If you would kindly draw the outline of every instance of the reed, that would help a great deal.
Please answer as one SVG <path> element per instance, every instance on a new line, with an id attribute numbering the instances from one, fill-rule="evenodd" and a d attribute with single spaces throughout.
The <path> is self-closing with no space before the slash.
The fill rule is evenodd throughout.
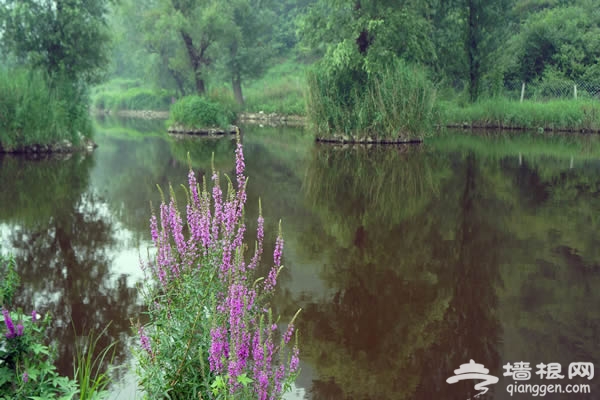
<path id="1" fill-rule="evenodd" d="M 436 105 L 436 90 L 424 71 L 408 65 L 399 60 L 393 62 L 388 66 L 372 72 L 347 70 L 328 70 L 318 67 L 308 73 L 307 117 L 318 135 L 328 137 L 337 135 L 368 136 L 379 138 L 407 139 L 420 138 L 432 130 L 438 117 Z"/>
<path id="2" fill-rule="evenodd" d="M 19 69 L 9 70 L 0 68 L 0 148 L 20 148 L 33 145 L 47 145 L 63 140 L 69 140 L 74 143 L 79 143 L 79 133 L 88 137 L 92 135 L 91 122 L 88 111 L 88 99 L 86 89 L 78 84 L 57 78 L 50 80 L 44 72 Z"/>

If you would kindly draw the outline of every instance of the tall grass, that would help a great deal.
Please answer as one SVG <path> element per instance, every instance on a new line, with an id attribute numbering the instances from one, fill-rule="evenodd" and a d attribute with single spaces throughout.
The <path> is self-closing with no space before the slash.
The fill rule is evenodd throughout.
<path id="1" fill-rule="evenodd" d="M 330 136 L 338 134 L 357 136 L 369 136 L 381 138 L 408 139 L 419 137 L 433 128 L 437 118 L 435 103 L 436 97 L 436 90 L 423 71 L 396 60 L 389 66 L 372 73 L 361 71 L 342 70 L 326 71 L 320 67 L 308 73 L 308 83 L 307 116 L 319 136 Z"/>
<path id="2" fill-rule="evenodd" d="M 88 110 L 88 100 L 85 88 L 74 83 L 58 79 L 50 80 L 43 72 L 18 69 L 14 70 L 0 69 L 0 148 L 6 149 L 10 148 L 17 149 L 32 145 L 46 145 L 66 139 L 75 143 L 79 141 L 78 131 L 85 136 L 90 136 L 92 130 Z"/>
<path id="3" fill-rule="evenodd" d="M 99 340 L 109 327 L 107 326 L 96 336 L 93 331 L 86 338 L 84 343 L 76 344 L 76 357 L 74 361 L 75 369 L 74 376 L 79 386 L 79 400 L 94 400 L 106 397 L 108 387 L 111 382 L 111 378 L 108 372 L 101 370 L 106 360 L 111 364 L 114 358 L 116 342 L 112 342 L 96 354 L 96 352 Z"/>
<path id="4" fill-rule="evenodd" d="M 475 127 L 481 127 L 513 129 L 573 130 L 600 130 L 600 103 L 590 100 L 553 100 L 545 102 L 517 101 L 499 97 L 487 99 L 462 107 L 452 102 L 444 102 L 440 104 L 442 119 L 446 125 L 467 125 Z"/>

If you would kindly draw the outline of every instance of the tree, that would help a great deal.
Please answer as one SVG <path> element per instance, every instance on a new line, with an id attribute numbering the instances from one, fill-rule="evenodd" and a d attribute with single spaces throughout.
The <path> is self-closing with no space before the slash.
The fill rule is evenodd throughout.
<path id="1" fill-rule="evenodd" d="M 326 58 L 334 64 L 347 63 L 358 63 L 353 68 L 372 70 L 381 65 L 387 65 L 392 57 L 399 57 L 409 61 L 431 65 L 436 56 L 431 38 L 432 28 L 430 22 L 425 17 L 423 4 L 410 1 L 372 0 L 368 1 L 354 0 L 317 1 L 300 23 L 300 33 L 304 44 L 312 47 L 326 45 Z"/>
<path id="2" fill-rule="evenodd" d="M 44 69 L 52 76 L 61 75 L 74 82 L 96 83 L 100 80 L 102 73 L 108 62 L 108 51 L 109 36 L 106 26 L 106 17 L 109 0 L 6 0 L 0 4 L 0 31 L 2 31 L 1 43 L 4 50 L 15 55 L 21 63 Z"/>
<path id="3" fill-rule="evenodd" d="M 585 79 L 589 81 L 600 81 L 598 61 L 600 57 L 600 42 L 596 39 L 600 33 L 600 18 L 593 8 L 582 5 L 549 9 L 531 15 L 524 23 L 520 33 L 515 37 L 517 52 L 518 75 L 522 80 L 527 82 L 538 79 L 550 72 L 554 72 L 567 79 Z"/>
<path id="4" fill-rule="evenodd" d="M 228 33 L 231 25 L 231 20 L 227 18 L 227 13 L 224 12 L 224 3 L 217 0 L 169 0 L 173 12 L 172 17 L 173 27 L 181 38 L 185 47 L 194 77 L 196 92 L 200 95 L 204 94 L 206 90 L 205 79 L 206 69 L 213 64 L 215 57 L 211 52 L 218 40 Z"/>
<path id="5" fill-rule="evenodd" d="M 242 85 L 242 78 L 254 78 L 262 75 L 268 66 L 267 60 L 273 55 L 273 49 L 269 40 L 273 30 L 271 22 L 275 17 L 274 13 L 268 7 L 269 3 L 259 0 L 229 0 L 228 4 L 232 22 L 227 41 L 225 45 L 227 49 L 224 53 L 224 62 L 227 72 L 230 76 L 234 95 L 236 100 L 239 104 L 244 104 Z"/>

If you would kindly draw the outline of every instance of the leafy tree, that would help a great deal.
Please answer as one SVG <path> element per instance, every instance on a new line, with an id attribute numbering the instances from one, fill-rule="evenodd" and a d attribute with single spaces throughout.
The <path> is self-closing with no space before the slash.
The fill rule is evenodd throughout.
<path id="1" fill-rule="evenodd" d="M 216 56 L 211 53 L 217 41 L 229 32 L 231 22 L 224 11 L 224 3 L 217 0 L 169 0 L 172 11 L 171 17 L 172 27 L 180 37 L 183 42 L 190 63 L 194 78 L 196 91 L 200 95 L 205 93 L 206 89 L 205 78 L 207 68 L 213 64 Z"/>
<path id="2" fill-rule="evenodd" d="M 242 78 L 253 78 L 262 75 L 268 66 L 267 60 L 272 56 L 273 52 L 269 38 L 273 31 L 271 22 L 275 17 L 267 2 L 259 0 L 231 0 L 226 2 L 229 7 L 229 11 L 233 23 L 228 33 L 228 37 L 225 42 L 224 62 L 227 72 L 230 76 L 232 87 L 236 101 L 240 104 L 244 103 L 242 88 Z"/>
<path id="3" fill-rule="evenodd" d="M 1 39 L 4 50 L 13 54 L 23 63 L 46 70 L 52 76 L 61 75 L 74 82 L 80 80 L 86 83 L 98 83 L 108 60 L 107 46 L 109 39 L 106 23 L 107 6 L 110 0 L 6 0 L 0 4 L 0 29 L 3 33 Z"/>
<path id="4" fill-rule="evenodd" d="M 600 81 L 600 70 L 598 63 L 600 56 L 600 42 L 597 38 L 600 34 L 600 17 L 590 5 L 575 6 L 547 9 L 531 15 L 524 23 L 520 33 L 513 39 L 516 43 L 518 72 L 513 70 L 522 80 L 527 82 L 540 79 L 548 69 L 555 71 L 568 79 L 582 79 Z"/>
<path id="5" fill-rule="evenodd" d="M 324 43 L 326 47 L 326 60 L 333 66 L 346 66 L 368 71 L 387 64 L 392 57 L 400 57 L 410 61 L 428 64 L 435 58 L 435 52 L 431 38 L 431 24 L 425 17 L 424 9 L 420 4 L 409 0 L 402 1 L 376 0 L 367 1 L 353 0 L 336 0 L 331 2 L 321 1 L 312 6 L 300 25 L 301 38 L 307 46 L 319 46 Z"/>

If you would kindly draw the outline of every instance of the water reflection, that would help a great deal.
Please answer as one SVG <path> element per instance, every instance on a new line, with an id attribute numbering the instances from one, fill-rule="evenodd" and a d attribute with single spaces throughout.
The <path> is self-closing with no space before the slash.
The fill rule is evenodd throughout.
<path id="1" fill-rule="evenodd" d="M 594 138 L 558 138 L 456 135 L 437 138 L 420 147 L 373 148 L 317 146 L 303 129 L 245 127 L 243 137 L 249 181 L 246 213 L 249 233 L 255 230 L 259 196 L 266 221 L 265 254 L 272 253 L 278 221 L 282 218 L 285 241 L 284 268 L 274 307 L 286 320 L 302 305 L 300 324 L 303 370 L 296 387 L 310 399 L 465 399 L 477 394 L 469 380 L 450 385 L 445 380 L 462 364 L 474 359 L 501 379 L 484 398 L 508 399 L 502 365 L 508 362 L 560 362 L 565 370 L 571 361 L 593 362 L 599 367 L 600 295 L 594 288 L 600 284 L 600 147 Z M 234 143 L 230 140 L 197 140 L 167 138 L 162 121 L 142 123 L 105 121 L 98 126 L 98 148 L 91 157 L 36 161 L 13 157 L 0 158 L 0 187 L 12 189 L 0 191 L 0 238 L 5 250 L 15 250 L 24 285 L 18 301 L 52 311 L 56 321 L 50 336 L 59 342 L 61 370 L 72 372 L 73 318 L 78 332 L 113 322 L 105 340 L 123 339 L 117 350 L 117 363 L 125 363 L 128 353 L 129 319 L 140 313 L 134 283 L 141 278 L 136 259 L 147 252 L 149 204 L 161 201 L 156 186 L 177 188 L 186 181 L 189 152 L 193 167 L 200 175 L 210 172 L 213 153 L 217 169 L 232 175 Z M 588 382 L 597 391 L 596 379 Z"/>
<path id="2" fill-rule="evenodd" d="M 82 332 L 101 331 L 109 320 L 113 322 L 99 342 L 100 348 L 123 337 L 129 326 L 123 318 L 114 318 L 135 313 L 136 292 L 128 283 L 124 275 L 117 276 L 111 271 L 112 255 L 117 246 L 115 226 L 106 210 L 106 204 L 88 188 L 90 170 L 94 164 L 91 157 L 77 155 L 67 160 L 52 159 L 32 161 L 17 157 L 5 157 L 0 160 L 0 180 L 11 190 L 4 190 L 0 196 L 3 211 L 2 220 L 4 226 L 2 240 L 3 247 L 15 255 L 17 269 L 22 278 L 23 286 L 16 299 L 16 305 L 28 310 L 34 307 L 43 314 L 50 311 L 53 321 L 47 337 L 56 340 L 59 355 L 58 367 L 64 374 L 73 374 L 74 343 Z M 128 357 L 128 350 L 122 340 L 116 347 L 115 362 L 120 363 Z"/>

